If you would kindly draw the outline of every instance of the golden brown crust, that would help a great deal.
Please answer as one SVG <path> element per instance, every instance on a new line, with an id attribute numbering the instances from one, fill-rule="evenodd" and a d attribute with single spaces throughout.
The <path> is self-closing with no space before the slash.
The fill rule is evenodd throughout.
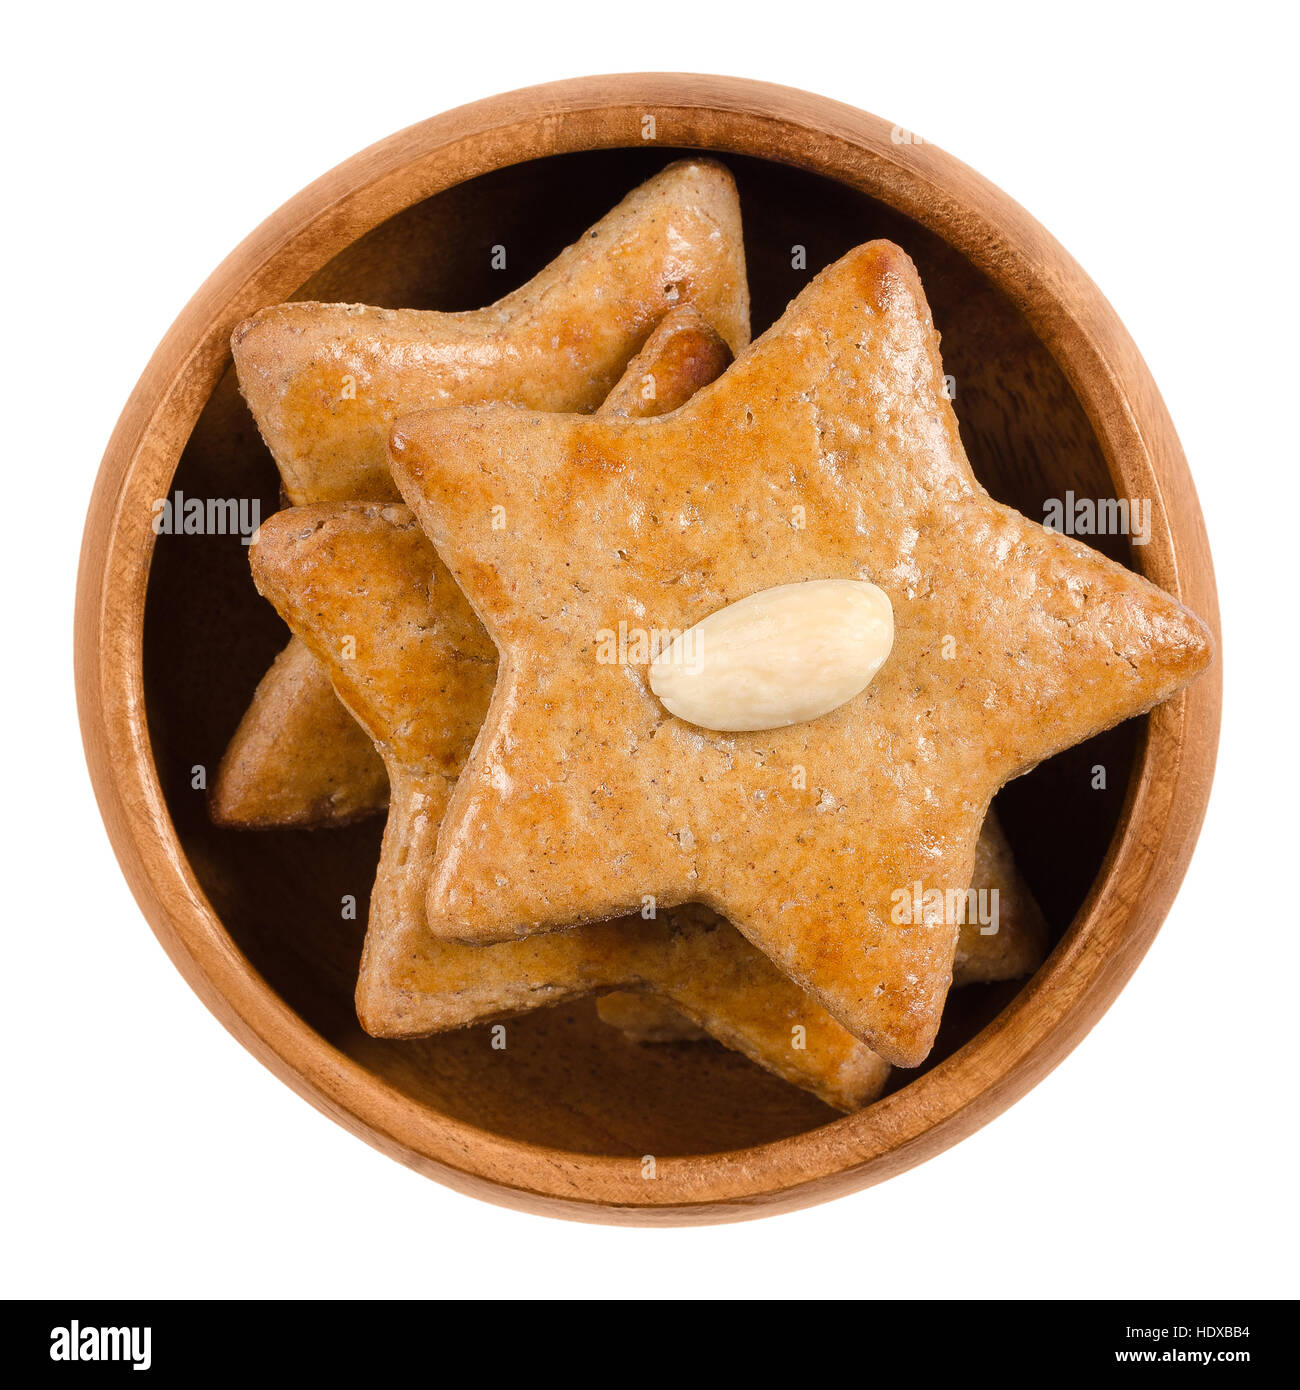
<path id="1" fill-rule="evenodd" d="M 856 1035 L 898 1065 L 918 1065 L 931 1048 L 951 976 L 957 931 L 941 908 L 907 921 L 913 884 L 944 897 L 970 884 L 979 828 L 995 789 L 1044 758 L 1166 698 L 1208 665 L 1211 641 L 1202 622 L 1138 575 L 990 500 L 972 477 L 945 391 L 936 335 L 915 269 L 900 248 L 879 241 L 859 248 L 821 274 L 723 377 L 668 417 L 624 422 L 487 407 L 420 412 L 398 423 L 391 441 L 393 477 L 494 638 L 503 659 L 490 713 L 450 802 L 429 884 L 429 930 L 448 939 L 492 942 L 620 915 L 650 893 L 664 905 L 700 900 L 723 914 Z M 601 635 L 627 622 L 670 633 L 733 601 L 776 584 L 845 576 L 879 583 L 894 603 L 893 655 L 864 693 L 814 723 L 755 734 L 711 735 L 665 715 L 638 665 L 600 662 Z"/>
<path id="2" fill-rule="evenodd" d="M 889 1069 L 776 970 L 765 957 L 707 909 L 684 908 L 486 948 L 439 941 L 426 930 L 424 870 L 431 858 L 448 789 L 490 698 L 495 651 L 405 507 L 354 503 L 292 509 L 265 522 L 251 552 L 258 587 L 330 672 L 342 698 L 385 756 L 393 795 L 374 890 L 356 1001 L 362 1024 L 377 1036 L 414 1037 L 509 1015 L 614 986 L 657 991 L 721 1041 L 841 1109 L 855 1108 L 878 1096 Z"/>
<path id="3" fill-rule="evenodd" d="M 450 785 L 468 755 L 495 682 L 496 655 L 485 633 L 404 506 L 354 506 L 293 509 L 272 519 L 258 536 L 253 562 L 259 585 L 334 677 L 340 697 L 373 734 L 401 789 L 386 835 L 357 999 L 364 1023 L 378 1035 L 408 1036 L 499 1016 L 619 983 L 659 992 L 676 1014 L 841 1109 L 864 1103 L 882 1086 L 887 1071 L 726 923 L 704 908 L 689 905 L 653 923 L 636 918 L 526 943 L 476 949 L 434 942 L 421 930 L 424 908 L 420 866 L 427 863 Z M 1010 898 L 1016 878 L 1008 854 L 986 857 L 995 885 Z M 1002 932 L 1016 936 L 1019 919 L 1003 911 Z M 973 950 L 990 940 L 975 935 Z"/>
<path id="4" fill-rule="evenodd" d="M 608 407 L 620 414 L 641 415 L 675 408 L 748 342 L 748 295 L 738 199 L 730 173 L 709 159 L 678 161 L 642 185 L 521 289 L 485 309 L 459 314 L 294 302 L 263 310 L 237 327 L 231 344 L 242 390 L 294 504 L 340 499 L 397 500 L 385 456 L 388 428 L 398 413 L 434 402 L 513 401 L 543 409 L 592 409 L 637 351 L 654 353 L 656 373 L 638 356 L 615 389 L 624 393 Z M 223 799 L 211 803 L 220 823 L 232 828 L 338 823 L 386 804 L 386 784 L 371 751 L 353 732 L 340 734 L 341 714 L 328 700 L 309 703 L 275 687 L 290 674 L 273 666 L 223 762 Z M 652 348 L 646 335 L 661 318 L 672 321 L 672 331 Z M 283 729 L 269 720 L 290 717 L 293 725 Z M 315 686 L 327 692 L 329 683 L 317 672 Z"/>
<path id="5" fill-rule="evenodd" d="M 733 353 L 725 341 L 693 306 L 688 306 L 666 313 L 599 408 L 597 415 L 640 418 L 669 413 L 687 402 L 698 390 L 719 377 L 732 361 Z"/>
<path id="6" fill-rule="evenodd" d="M 707 158 L 678 161 L 639 187 L 524 286 L 484 309 L 461 313 L 294 302 L 265 309 L 238 326 L 231 342 L 241 387 L 294 505 L 343 499 L 398 500 L 385 461 L 388 429 L 399 415 L 424 406 L 504 401 L 539 410 L 595 410 L 658 321 L 672 309 L 692 304 L 736 352 L 748 343 L 748 298 L 738 199 L 730 173 Z"/>
<path id="7" fill-rule="evenodd" d="M 224 754 L 208 800 L 213 822 L 231 828 L 262 828 L 343 824 L 381 810 L 388 802 L 387 774 L 372 742 L 340 704 L 326 673 L 299 638 L 293 637 L 269 669 Z"/>
<path id="8" fill-rule="evenodd" d="M 888 1075 L 888 1066 L 853 1039 L 735 932 L 706 909 L 688 907 L 647 921 L 639 916 L 545 939 L 482 949 L 437 942 L 424 929 L 424 880 L 449 786 L 469 752 L 496 675 L 496 650 L 404 506 L 338 503 L 281 512 L 263 527 L 251 552 L 254 573 L 260 588 L 333 678 L 341 699 L 373 737 L 392 774 L 393 798 L 375 885 L 357 997 L 359 1017 L 378 1036 L 411 1037 L 524 1011 L 614 985 L 658 991 L 722 1042 L 840 1109 L 853 1109 L 876 1098 Z M 729 360 L 725 346 L 693 310 L 667 315 L 607 402 L 608 410 L 636 414 L 672 409 Z M 657 379 L 654 393 L 643 390 L 647 374 Z"/>

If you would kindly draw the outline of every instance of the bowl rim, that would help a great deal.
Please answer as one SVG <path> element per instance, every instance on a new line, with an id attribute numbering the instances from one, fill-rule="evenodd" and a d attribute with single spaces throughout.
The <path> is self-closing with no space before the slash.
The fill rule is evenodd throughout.
<path id="1" fill-rule="evenodd" d="M 411 126 L 364 150 L 315 181 L 254 230 L 204 282 L 156 349 L 113 432 L 95 483 L 83 538 L 76 599 L 75 668 L 83 743 L 99 807 L 127 881 L 161 945 L 204 1003 L 243 1045 L 307 1101 L 375 1147 L 448 1186 L 501 1204 L 579 1219 L 638 1224 L 678 1224 L 733 1220 L 802 1207 L 879 1182 L 942 1151 L 1001 1113 L 1057 1065 L 1108 1008 L 1149 947 L 1181 882 L 1203 818 L 1213 774 L 1221 705 L 1221 665 L 1149 716 L 1116 832 L 1088 897 L 1048 962 L 989 1026 L 933 1070 L 867 1109 L 794 1137 L 738 1151 L 657 1160 L 655 1181 L 644 1180 L 640 1159 L 580 1155 L 511 1140 L 435 1112 L 382 1080 L 327 1042 L 272 991 L 226 933 L 188 864 L 167 810 L 154 764 L 144 708 L 142 642 L 146 591 L 153 546 L 150 501 L 165 494 L 195 422 L 228 363 L 230 332 L 251 311 L 287 297 L 354 239 L 413 204 L 481 173 L 553 154 L 645 145 L 643 117 L 654 116 L 656 145 L 776 160 L 839 180 L 892 206 L 943 237 L 1006 293 L 1058 363 L 1083 407 L 1121 494 L 1152 500 L 1152 538 L 1139 557 L 1142 572 L 1203 616 L 1220 642 L 1217 596 L 1204 523 L 1178 437 L 1146 364 L 1104 296 L 1057 242 L 1011 198 L 939 148 L 856 108 L 796 89 L 733 77 L 660 72 L 576 78 L 490 97 Z"/>

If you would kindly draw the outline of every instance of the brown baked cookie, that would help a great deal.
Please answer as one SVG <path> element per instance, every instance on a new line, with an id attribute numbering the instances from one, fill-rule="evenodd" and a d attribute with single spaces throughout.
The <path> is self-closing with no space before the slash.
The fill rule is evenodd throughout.
<path id="1" fill-rule="evenodd" d="M 259 540 L 254 562 L 270 593 L 295 630 L 303 630 L 323 654 L 315 669 L 331 672 L 349 706 L 373 711 L 366 721 L 393 760 L 417 765 L 430 753 L 438 774 L 422 805 L 432 833 L 447 782 L 468 756 L 495 677 L 495 648 L 403 508 L 368 508 L 321 507 L 282 513 Z M 871 1099 L 888 1071 L 848 1044 L 847 1036 L 724 921 L 704 907 L 689 905 L 674 912 L 668 931 L 660 933 L 644 978 L 659 980 L 723 1041 L 844 1109 Z M 601 408 L 601 414 L 631 415 L 673 409 L 727 367 L 726 347 L 692 309 L 667 315 Z M 419 992 L 433 993 L 434 1018 L 445 1018 L 439 994 L 455 979 L 416 987 L 413 1014 L 388 972 L 395 953 L 383 940 L 420 940 L 417 924 L 424 912 L 422 887 L 407 883 L 409 924 L 380 928 L 391 916 L 375 916 L 359 993 L 368 1028 L 382 1034 L 428 1016 Z M 612 927 L 601 927 L 578 940 L 579 956 L 567 945 L 556 962 L 560 979 L 541 978 L 542 986 L 582 993 L 592 980 L 619 979 L 640 967 Z M 988 861 L 1002 895 L 999 932 L 1018 935 L 1032 902 L 1009 861 Z M 435 946 L 430 967 L 460 962 L 470 968 L 525 953 L 525 944 L 487 949 Z M 652 1010 L 663 997 L 620 990 L 618 996 Z M 660 1007 L 682 1028 L 702 1032 L 666 1000 Z M 625 924 L 628 933 L 647 935 L 656 930 L 638 917 Z M 674 949 L 674 932 L 694 935 L 693 949 Z M 417 644 L 437 630 L 441 635 L 431 654 Z M 453 674 L 449 684 L 424 679 L 445 668 Z M 669 979 L 670 960 L 681 964 L 683 979 Z M 382 612 L 389 641 L 375 633 Z M 487 983 L 500 988 L 500 966 Z M 331 541 L 316 533 L 327 526 L 335 533 Z M 419 707 L 415 719 L 404 710 L 409 703 Z M 355 593 L 367 595 L 358 611 Z"/>
<path id="2" fill-rule="evenodd" d="M 465 314 L 295 302 L 266 308 L 238 326 L 231 341 L 241 388 L 281 474 L 285 494 L 296 504 L 344 499 L 397 500 L 385 457 L 388 428 L 399 413 L 429 404 L 501 400 L 546 410 L 590 410 L 597 406 L 659 319 L 675 308 L 694 306 L 735 352 L 748 343 L 748 297 L 738 199 L 730 173 L 709 159 L 677 161 L 637 189 L 527 284 L 492 306 Z M 287 661 L 274 665 L 262 682 L 219 770 L 210 801 L 214 817 L 226 827 L 335 824 L 383 807 L 387 796 L 377 762 L 356 758 L 356 735 L 335 740 L 340 715 L 279 686 L 285 680 L 305 681 L 302 653 L 291 640 Z"/>
<path id="3" fill-rule="evenodd" d="M 944 387 L 937 337 L 915 268 L 899 247 L 881 241 L 857 248 L 817 277 L 766 335 L 680 410 L 658 419 L 620 422 L 491 406 L 423 411 L 398 422 L 390 444 L 394 479 L 496 642 L 502 661 L 487 721 L 453 793 L 430 878 L 428 930 L 448 940 L 496 942 L 623 914 L 651 895 L 664 907 L 696 900 L 723 914 L 848 1029 L 893 1063 L 916 1066 L 930 1051 L 951 977 L 958 927 L 942 904 L 970 885 L 979 829 L 996 788 L 1041 760 L 1167 698 L 1209 665 L 1212 641 L 1200 620 L 1137 574 L 991 500 L 972 475 Z M 776 729 L 720 735 L 673 718 L 650 690 L 641 635 L 680 633 L 726 605 L 776 586 L 815 580 L 869 580 L 893 605 L 893 651 L 867 688 L 817 719 Z"/>
<path id="4" fill-rule="evenodd" d="M 263 678 L 221 761 L 209 795 L 209 811 L 215 824 L 238 829 L 341 825 L 383 809 L 388 799 L 388 777 L 374 744 L 338 700 L 326 671 L 299 638 L 293 637 Z"/>
<path id="5" fill-rule="evenodd" d="M 386 772 L 371 740 L 336 699 L 328 674 L 295 635 L 264 677 L 221 762 L 208 801 L 214 822 L 232 828 L 339 825 L 385 808 L 389 793 Z M 671 310 L 649 336 L 599 411 L 620 416 L 642 416 L 674 410 L 700 387 L 720 375 L 732 358 L 726 343 L 692 306 Z"/>
<path id="6" fill-rule="evenodd" d="M 706 909 L 681 908 L 488 947 L 464 946 L 432 937 L 425 924 L 425 877 L 450 788 L 487 708 L 495 674 L 495 648 L 405 506 L 348 502 L 287 510 L 264 523 L 251 550 L 257 586 L 329 671 L 340 697 L 374 740 L 388 768 L 393 794 L 375 883 L 357 995 L 358 1014 L 367 1031 L 381 1037 L 414 1037 L 515 1014 L 611 987 L 653 990 L 720 1041 L 840 1109 L 854 1109 L 879 1095 L 889 1069 L 743 939 Z"/>
<path id="7" fill-rule="evenodd" d="M 266 308 L 237 326 L 231 342 L 239 383 L 293 504 L 352 499 L 397 500 L 386 457 L 387 434 L 396 416 L 426 406 L 502 401 L 530 409 L 592 411 L 601 404 L 657 323 L 672 309 L 691 305 L 711 324 L 734 353 L 747 346 L 749 309 L 739 205 L 732 175 L 710 159 L 688 159 L 671 165 L 633 191 L 528 283 L 489 307 L 462 313 L 293 302 Z"/>
<path id="8" fill-rule="evenodd" d="M 993 931 L 974 920 L 961 923 L 953 968 L 953 986 L 1017 979 L 1034 972 L 1046 955 L 1048 928 L 1042 912 L 1016 866 L 1010 846 L 996 812 L 990 811 L 984 822 L 976 845 L 975 866 L 971 887 L 977 891 L 997 890 L 999 906 L 997 928 Z M 600 997 L 597 1007 L 601 1020 L 640 1042 L 688 1041 L 706 1035 L 665 1001 L 656 996 L 616 990 Z"/>
<path id="9" fill-rule="evenodd" d="M 994 933 L 969 920 L 959 926 L 953 965 L 953 984 L 987 983 L 1021 978 L 1036 971 L 1047 953 L 1048 929 L 1043 914 L 1015 864 L 1013 852 L 996 812 L 990 812 L 983 824 L 976 846 L 972 886 L 999 889 L 999 925 Z"/>

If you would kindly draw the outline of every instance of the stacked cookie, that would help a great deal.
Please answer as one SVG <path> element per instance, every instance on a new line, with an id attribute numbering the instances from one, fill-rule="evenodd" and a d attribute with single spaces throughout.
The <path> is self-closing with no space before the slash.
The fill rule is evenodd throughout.
<path id="1" fill-rule="evenodd" d="M 264 310 L 234 334 L 239 381 L 293 504 L 264 524 L 251 551 L 254 579 L 293 631 L 233 739 L 212 792 L 212 815 L 227 827 L 334 825 L 389 806 L 356 998 L 362 1025 L 380 1037 L 419 1037 L 601 991 L 601 1017 L 646 1044 L 705 1033 L 844 1110 L 874 1099 L 893 1065 L 917 1066 L 931 1049 L 950 983 L 1017 978 L 1040 963 L 1047 931 L 988 806 L 998 786 L 1042 759 L 1168 697 L 1209 663 L 1209 638 L 1197 619 L 1138 576 L 995 503 L 977 485 L 962 450 L 924 294 L 909 259 L 887 242 L 860 247 L 820 275 L 751 346 L 740 212 L 731 176 L 707 160 L 674 164 L 631 194 L 528 285 L 468 315 L 294 303 Z M 831 597 L 869 595 L 889 636 L 871 662 Z"/>

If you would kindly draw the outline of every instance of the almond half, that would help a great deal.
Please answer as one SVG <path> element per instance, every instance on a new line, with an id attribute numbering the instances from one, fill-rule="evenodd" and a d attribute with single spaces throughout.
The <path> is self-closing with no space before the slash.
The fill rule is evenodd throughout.
<path id="1" fill-rule="evenodd" d="M 809 721 L 834 710 L 864 689 L 890 654 L 893 642 L 893 614 L 889 598 L 876 584 L 834 578 L 776 586 L 748 596 L 713 613 L 675 639 L 649 666 L 650 687 L 671 714 L 699 727 L 721 732 L 764 731 Z"/>

